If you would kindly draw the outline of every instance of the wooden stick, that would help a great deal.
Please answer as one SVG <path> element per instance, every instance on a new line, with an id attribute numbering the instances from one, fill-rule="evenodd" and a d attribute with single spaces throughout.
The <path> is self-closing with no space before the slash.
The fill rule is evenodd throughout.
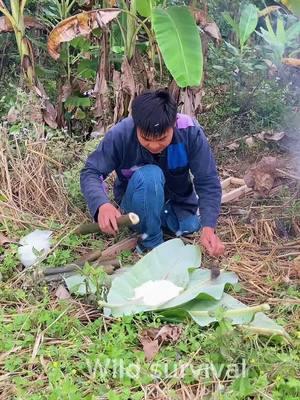
<path id="1" fill-rule="evenodd" d="M 294 175 L 282 170 L 277 168 L 276 171 L 284 175 L 293 179 L 298 180 L 300 181 L 300 176 L 298 176 Z"/>
<path id="2" fill-rule="evenodd" d="M 241 196 L 246 194 L 252 191 L 252 189 L 247 187 L 248 186 L 244 185 L 231 191 L 227 193 L 222 196 L 222 203 L 226 203 L 230 201 L 234 200 Z"/>
<path id="3" fill-rule="evenodd" d="M 133 213 L 127 213 L 129 214 L 122 215 L 118 218 L 117 219 L 117 223 L 118 227 L 131 226 L 135 225 L 139 223 L 139 218 L 137 214 Z M 98 224 L 99 223 L 86 223 L 81 225 L 76 229 L 74 233 L 77 234 L 89 234 L 101 232 L 100 228 Z"/>

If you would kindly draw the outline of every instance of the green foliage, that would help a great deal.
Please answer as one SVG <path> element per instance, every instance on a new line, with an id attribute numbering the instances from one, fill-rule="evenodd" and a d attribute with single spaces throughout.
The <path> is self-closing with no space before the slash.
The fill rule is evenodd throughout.
<path id="1" fill-rule="evenodd" d="M 79 61 L 77 68 L 77 72 L 78 76 L 84 79 L 90 80 L 94 80 L 96 78 L 97 70 L 97 60 L 95 60 L 81 59 L 83 60 Z"/>
<path id="2" fill-rule="evenodd" d="M 91 106 L 91 102 L 90 98 L 86 97 L 76 96 L 77 95 L 73 95 L 68 97 L 65 103 L 66 107 L 70 110 L 72 110 L 76 107 L 79 107 L 86 108 Z"/>
<path id="3" fill-rule="evenodd" d="M 75 0 L 43 0 L 43 12 L 40 16 L 41 20 L 52 28 L 64 19 L 70 16 L 73 8 L 77 1 Z"/>
<path id="4" fill-rule="evenodd" d="M 193 18 L 189 11 L 186 7 L 170 7 L 166 9 L 157 8 L 153 9 L 152 18 L 152 22 L 158 44 L 167 67 L 170 72 L 180 87 L 193 86 L 198 86 L 202 79 L 203 62 L 200 37 L 197 27 Z"/>
<path id="5" fill-rule="evenodd" d="M 293 19 L 289 27 L 284 20 L 280 15 L 277 19 L 277 23 L 276 30 L 274 30 L 271 22 L 269 16 L 265 20 L 267 29 L 262 28 L 259 34 L 264 40 L 267 44 L 268 49 L 271 50 L 271 55 L 274 61 L 279 66 L 287 50 L 291 51 L 299 48 L 300 26 L 299 20 Z"/>
<path id="6" fill-rule="evenodd" d="M 15 245 L 10 245 L 7 251 L 0 247 L 0 282 L 4 282 L 11 278 L 14 273 L 19 262 L 17 254 L 17 246 Z M 3 260 L 1 261 L 2 256 Z"/>
<path id="7" fill-rule="evenodd" d="M 258 22 L 258 11 L 256 7 L 252 4 L 248 4 L 245 8 L 242 9 L 239 24 L 238 34 L 239 36 L 240 46 L 241 50 L 243 49 L 245 45 L 249 38 L 256 28 L 256 26 Z"/>
<path id="8" fill-rule="evenodd" d="M 150 17 L 152 9 L 152 1 L 150 0 L 137 0 L 136 3 L 136 8 L 139 14 L 144 17 Z M 154 4 L 154 1 L 153 2 Z"/>
<path id="9" fill-rule="evenodd" d="M 223 12 L 223 16 L 225 20 L 231 27 L 235 33 L 237 35 L 241 52 L 243 51 L 246 44 L 251 35 L 255 31 L 258 21 L 258 11 L 257 7 L 252 4 L 243 4 L 239 21 L 234 20 L 228 12 Z"/>
<path id="10" fill-rule="evenodd" d="M 298 0 L 282 0 L 281 3 L 282 3 L 290 9 L 296 16 L 300 17 L 300 4 Z"/>

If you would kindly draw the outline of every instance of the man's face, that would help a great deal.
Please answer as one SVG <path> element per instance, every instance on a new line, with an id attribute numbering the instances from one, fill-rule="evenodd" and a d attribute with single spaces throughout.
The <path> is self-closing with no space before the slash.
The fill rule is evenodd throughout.
<path id="1" fill-rule="evenodd" d="M 141 128 L 137 128 L 137 137 L 140 144 L 150 152 L 154 154 L 156 154 L 160 153 L 167 147 L 168 147 L 172 140 L 173 136 L 173 129 L 174 128 L 170 127 L 159 137 L 145 137 L 140 129 Z"/>

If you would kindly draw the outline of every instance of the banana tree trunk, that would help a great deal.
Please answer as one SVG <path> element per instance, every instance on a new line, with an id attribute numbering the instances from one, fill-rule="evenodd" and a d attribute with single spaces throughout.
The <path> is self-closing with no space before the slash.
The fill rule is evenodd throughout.
<path id="1" fill-rule="evenodd" d="M 27 0 L 10 0 L 11 11 L 10 13 L 3 1 L 0 0 L 0 10 L 8 20 L 12 27 L 14 32 L 20 57 L 21 63 L 21 68 L 26 81 L 31 87 L 35 82 L 35 77 L 34 60 L 32 48 L 31 44 L 25 33 L 24 10 L 25 5 Z"/>
<path id="2" fill-rule="evenodd" d="M 128 60 L 130 61 L 135 53 L 136 37 L 136 20 L 135 16 L 137 11 L 136 10 L 136 0 L 132 0 L 131 2 L 130 0 L 130 14 L 127 14 L 127 38 L 126 43 L 127 41 L 126 51 Z"/>
<path id="3" fill-rule="evenodd" d="M 11 5 L 12 15 L 16 23 L 14 26 L 15 35 L 21 61 L 21 66 L 23 74 L 29 86 L 33 86 L 35 82 L 35 78 L 34 59 L 31 43 L 25 34 L 24 11 L 26 0 L 21 1 L 15 0 L 11 0 Z"/>
<path id="4" fill-rule="evenodd" d="M 21 61 L 21 66 L 24 77 L 27 83 L 30 87 L 34 85 L 35 83 L 35 77 L 34 58 L 31 43 L 25 36 L 24 32 L 15 30 L 15 34 Z"/>

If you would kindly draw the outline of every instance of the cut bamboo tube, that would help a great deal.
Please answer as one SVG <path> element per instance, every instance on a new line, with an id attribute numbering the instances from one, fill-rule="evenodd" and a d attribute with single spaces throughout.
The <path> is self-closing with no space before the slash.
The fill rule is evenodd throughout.
<path id="1" fill-rule="evenodd" d="M 118 218 L 117 219 L 117 223 L 118 227 L 131 226 L 133 226 L 139 223 L 139 218 L 137 214 L 133 213 L 130 213 L 122 215 Z M 101 232 L 100 228 L 98 224 L 99 223 L 86 223 L 81 225 L 73 232 L 76 234 L 89 234 Z"/>

